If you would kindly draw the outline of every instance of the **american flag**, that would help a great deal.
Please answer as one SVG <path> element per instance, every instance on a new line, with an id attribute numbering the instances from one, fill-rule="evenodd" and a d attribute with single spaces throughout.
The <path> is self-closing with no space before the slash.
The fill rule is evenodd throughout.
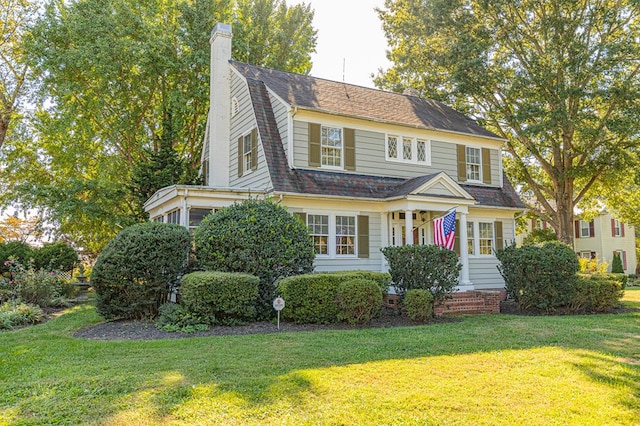
<path id="1" fill-rule="evenodd" d="M 434 234 L 434 244 L 449 249 L 453 249 L 455 237 L 455 225 L 456 211 L 455 209 L 443 216 L 433 220 Z"/>

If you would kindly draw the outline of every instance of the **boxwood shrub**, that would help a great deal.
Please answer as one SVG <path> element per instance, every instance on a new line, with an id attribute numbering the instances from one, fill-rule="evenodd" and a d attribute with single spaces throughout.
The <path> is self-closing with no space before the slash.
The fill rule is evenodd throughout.
<path id="1" fill-rule="evenodd" d="M 561 307 L 566 307 L 573 298 L 579 265 L 577 257 L 572 248 L 566 244 L 556 241 L 552 241 L 537 245 L 532 245 L 519 247 L 511 246 L 497 252 L 499 263 L 498 268 L 505 281 L 507 293 L 518 303 L 520 309 L 524 311 L 543 311 L 549 313 L 554 311 Z"/>
<path id="2" fill-rule="evenodd" d="M 616 307 L 619 303 L 623 295 L 626 281 L 626 276 L 622 274 L 578 274 L 578 278 L 575 282 L 575 290 L 570 305 L 571 310 L 575 312 L 587 312 L 600 313 L 607 312 Z"/>
<path id="3" fill-rule="evenodd" d="M 391 274 L 384 272 L 377 272 L 365 270 L 350 270 L 348 271 L 343 271 L 331 272 L 331 274 L 337 274 L 341 276 L 341 279 L 347 280 L 350 279 L 364 279 L 374 281 L 378 286 L 382 292 L 383 296 L 388 294 L 389 288 L 391 284 Z"/>
<path id="4" fill-rule="evenodd" d="M 175 224 L 149 222 L 134 225 L 124 229 L 113 240 L 109 242 L 98 258 L 91 273 L 91 282 L 96 294 L 96 306 L 98 313 L 107 318 L 129 318 L 136 319 L 156 316 L 159 308 L 167 299 L 169 294 L 177 285 L 186 268 L 191 242 L 190 235 L 186 228 Z"/>
<path id="5" fill-rule="evenodd" d="M 379 285 L 376 281 L 360 278 L 346 280 L 338 286 L 337 299 L 341 312 L 339 317 L 351 324 L 364 324 L 368 322 L 381 311 L 383 299 L 383 295 Z"/>
<path id="6" fill-rule="evenodd" d="M 180 290 L 182 303 L 188 312 L 198 317 L 207 317 L 211 324 L 234 324 L 255 319 L 256 315 L 256 305 L 259 289 L 259 278 L 248 274 L 205 271 L 198 271 L 185 275 L 182 279 Z"/>
<path id="7" fill-rule="evenodd" d="M 276 284 L 279 279 L 294 275 L 308 273 L 313 270 L 313 262 L 315 255 L 312 241 L 305 224 L 288 212 L 282 207 L 270 201 L 247 200 L 242 203 L 232 205 L 206 217 L 195 231 L 194 238 L 197 258 L 200 266 L 207 270 L 248 273 L 257 276 L 260 280 L 259 300 L 257 305 L 259 317 L 268 317 L 272 311 L 271 303 L 275 295 Z"/>
<path id="8" fill-rule="evenodd" d="M 413 321 L 422 322 L 426 322 L 432 319 L 434 311 L 433 295 L 429 291 L 422 289 L 413 289 L 406 292 L 403 299 L 403 308 L 408 317 Z"/>

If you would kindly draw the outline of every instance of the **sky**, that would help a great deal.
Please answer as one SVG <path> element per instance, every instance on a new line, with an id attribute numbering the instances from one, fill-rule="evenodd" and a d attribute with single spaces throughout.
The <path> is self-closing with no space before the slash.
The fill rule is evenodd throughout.
<path id="1" fill-rule="evenodd" d="M 317 31 L 317 40 L 316 53 L 312 55 L 313 68 L 310 75 L 318 77 L 369 87 L 374 87 L 371 75 L 376 73 L 379 68 L 388 68 L 391 64 L 385 57 L 387 46 L 381 22 L 373 8 L 383 6 L 385 0 L 286 0 L 288 5 L 295 5 L 303 2 L 310 5 L 315 12 L 314 17 L 314 26 Z M 344 80 L 343 77 L 343 60 L 344 62 Z"/>

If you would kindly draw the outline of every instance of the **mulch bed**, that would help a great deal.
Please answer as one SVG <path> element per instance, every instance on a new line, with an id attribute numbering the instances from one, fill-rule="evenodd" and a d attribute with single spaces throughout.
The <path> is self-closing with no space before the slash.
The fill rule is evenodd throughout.
<path id="1" fill-rule="evenodd" d="M 424 325 L 424 323 L 414 322 L 403 316 L 388 314 L 374 319 L 366 325 L 354 326 L 345 323 L 323 325 L 311 324 L 300 324 L 281 322 L 279 331 L 276 324 L 271 322 L 256 322 L 243 325 L 231 326 L 213 326 L 209 330 L 191 333 L 171 332 L 157 329 L 152 321 L 134 321 L 128 320 L 104 322 L 81 330 L 75 333 L 73 337 L 100 340 L 143 340 L 172 339 L 214 336 L 261 334 L 284 332 L 294 332 L 326 330 L 350 330 Z M 457 318 L 446 317 L 433 319 L 429 324 L 461 321 Z"/>

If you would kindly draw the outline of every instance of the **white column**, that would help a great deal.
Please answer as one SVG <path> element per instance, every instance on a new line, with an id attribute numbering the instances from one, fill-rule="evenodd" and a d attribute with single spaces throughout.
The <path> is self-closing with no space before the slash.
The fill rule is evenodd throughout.
<path id="1" fill-rule="evenodd" d="M 467 233 L 467 213 L 460 213 L 460 233 L 459 237 L 460 259 L 462 266 L 460 277 L 460 284 L 458 287 L 459 291 L 466 291 L 475 289 L 470 281 L 469 276 L 469 263 L 467 243 L 468 236 Z"/>
<path id="2" fill-rule="evenodd" d="M 411 210 L 405 210 L 405 227 L 406 241 L 406 245 L 410 245 L 414 244 L 413 237 L 413 211 Z"/>
<path id="3" fill-rule="evenodd" d="M 390 246 L 390 230 L 388 222 L 388 213 L 386 212 L 380 214 L 380 221 L 381 243 L 381 248 L 385 247 Z M 388 267 L 385 256 L 381 254 L 381 272 L 388 272 Z"/>

